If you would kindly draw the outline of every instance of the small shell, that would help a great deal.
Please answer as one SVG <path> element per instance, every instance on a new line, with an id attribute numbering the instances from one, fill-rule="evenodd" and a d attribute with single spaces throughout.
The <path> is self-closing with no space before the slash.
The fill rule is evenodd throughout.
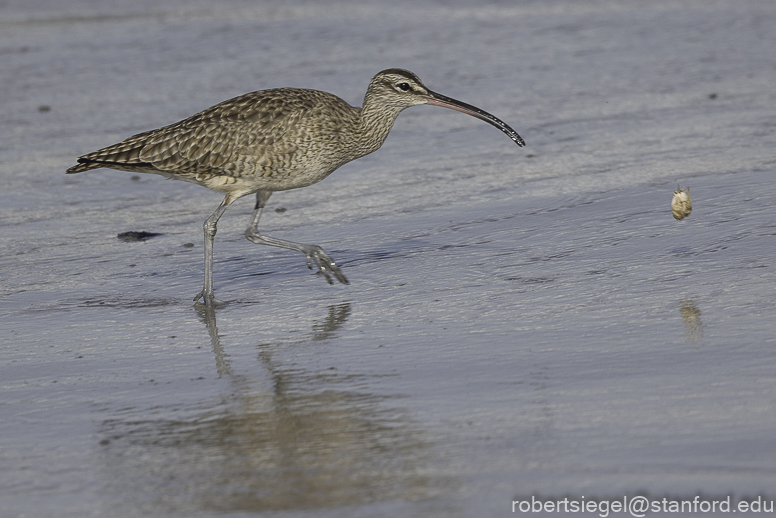
<path id="1" fill-rule="evenodd" d="M 677 190 L 673 192 L 673 197 L 671 201 L 671 208 L 673 216 L 677 221 L 689 216 L 692 210 L 691 198 L 690 196 L 689 187 L 685 188 L 681 188 L 678 186 Z"/>

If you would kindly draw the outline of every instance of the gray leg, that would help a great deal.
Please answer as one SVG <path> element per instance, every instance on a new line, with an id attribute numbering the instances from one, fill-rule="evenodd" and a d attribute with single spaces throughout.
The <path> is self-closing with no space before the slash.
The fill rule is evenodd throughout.
<path id="1" fill-rule="evenodd" d="M 256 193 L 256 205 L 253 213 L 251 222 L 245 233 L 245 237 L 249 240 L 257 244 L 262 244 L 290 249 L 302 252 L 306 255 L 308 268 L 312 269 L 314 263 L 328 283 L 332 284 L 332 276 L 345 285 L 350 283 L 329 255 L 324 252 L 322 248 L 316 245 L 303 244 L 261 235 L 258 230 L 258 225 L 261 213 L 273 191 L 260 191 Z"/>
<path id="2" fill-rule="evenodd" d="M 231 203 L 232 200 L 227 196 L 215 211 L 206 221 L 203 226 L 204 232 L 204 242 L 205 260 L 204 283 L 203 289 L 194 299 L 195 302 L 201 299 L 206 307 L 213 308 L 224 303 L 214 297 L 213 278 L 212 274 L 213 266 L 213 246 L 214 240 L 217 230 L 217 222 Z"/>

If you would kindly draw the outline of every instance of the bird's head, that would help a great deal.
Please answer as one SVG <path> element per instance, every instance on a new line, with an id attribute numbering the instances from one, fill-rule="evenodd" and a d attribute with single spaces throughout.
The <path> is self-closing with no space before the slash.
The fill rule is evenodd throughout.
<path id="1" fill-rule="evenodd" d="M 384 106 L 401 110 L 416 105 L 428 103 L 429 91 L 418 77 L 414 73 L 402 69 L 394 68 L 384 70 L 373 77 L 368 87 L 367 94 L 373 102 L 377 102 Z"/>
<path id="2" fill-rule="evenodd" d="M 498 128 L 512 139 L 519 146 L 524 146 L 525 142 L 510 126 L 491 114 L 473 106 L 429 90 L 415 74 L 405 69 L 392 68 L 381 71 L 373 77 L 367 90 L 364 104 L 373 103 L 391 111 L 399 112 L 409 107 L 421 104 L 426 104 L 445 107 L 462 112 L 485 121 Z"/>

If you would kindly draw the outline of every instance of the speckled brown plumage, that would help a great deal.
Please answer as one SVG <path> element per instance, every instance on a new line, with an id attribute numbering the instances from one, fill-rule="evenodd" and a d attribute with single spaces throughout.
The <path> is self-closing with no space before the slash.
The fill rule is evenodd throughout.
<path id="1" fill-rule="evenodd" d="M 120 143 L 80 157 L 80 164 L 67 171 L 73 173 L 100 167 L 159 174 L 199 184 L 220 192 L 245 191 L 242 195 L 261 190 L 277 191 L 306 186 L 322 179 L 344 163 L 363 154 L 351 128 L 357 124 L 359 111 L 335 96 L 320 91 L 285 88 L 249 93 L 224 102 L 175 124 L 133 136 Z M 326 134 L 325 139 L 315 137 Z"/>
<path id="2" fill-rule="evenodd" d="M 524 143 L 517 133 L 499 119 L 477 108 L 429 91 L 415 74 L 401 69 L 387 69 L 378 74 L 370 81 L 362 108 L 353 107 L 334 95 L 316 90 L 285 88 L 258 91 L 230 99 L 174 124 L 135 135 L 119 143 L 79 157 L 77 165 L 66 171 L 71 174 L 103 167 L 134 172 L 151 173 L 199 184 L 225 194 L 225 199 L 205 224 L 205 286 L 195 300 L 202 298 L 208 308 L 218 304 L 212 290 L 212 245 L 218 219 L 234 200 L 254 192 L 257 196 L 256 208 L 245 237 L 254 242 L 298 250 L 306 254 L 309 267 L 314 262 L 329 283 L 332 277 L 347 284 L 345 276 L 320 247 L 290 242 L 261 235 L 257 227 L 262 208 L 272 192 L 308 186 L 323 179 L 342 165 L 377 150 L 385 140 L 396 118 L 403 109 L 418 104 L 431 104 L 455 109 L 482 119 L 499 128 L 521 147 Z"/>

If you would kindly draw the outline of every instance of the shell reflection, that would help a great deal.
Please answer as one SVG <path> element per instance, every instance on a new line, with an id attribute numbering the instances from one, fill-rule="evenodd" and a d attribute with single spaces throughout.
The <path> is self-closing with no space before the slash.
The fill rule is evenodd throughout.
<path id="1" fill-rule="evenodd" d="M 701 319 L 701 312 L 693 300 L 681 300 L 679 309 L 681 317 L 685 325 L 685 339 L 688 344 L 697 344 L 701 342 L 703 338 L 703 325 Z"/>

